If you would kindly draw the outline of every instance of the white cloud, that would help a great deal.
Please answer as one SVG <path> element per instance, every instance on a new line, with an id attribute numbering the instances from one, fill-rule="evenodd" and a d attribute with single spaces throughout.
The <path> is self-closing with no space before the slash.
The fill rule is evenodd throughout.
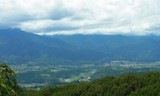
<path id="1" fill-rule="evenodd" d="M 90 0 L 0 0 L 0 27 L 13 27 L 20 28 L 25 31 L 32 32 L 38 34 L 49 34 L 47 35 L 56 34 L 134 34 L 138 35 L 151 34 L 159 34 L 160 26 L 160 0 L 96 0 L 98 1 Z"/>

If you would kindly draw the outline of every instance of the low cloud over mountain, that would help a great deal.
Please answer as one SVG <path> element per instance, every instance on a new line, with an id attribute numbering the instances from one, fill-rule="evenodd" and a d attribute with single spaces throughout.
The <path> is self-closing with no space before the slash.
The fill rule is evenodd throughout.
<path id="1" fill-rule="evenodd" d="M 96 1 L 90 0 L 0 0 L 0 9 L 1 13 L 0 18 L 0 28 L 7 28 L 9 27 L 14 28 L 19 28 L 25 31 L 31 32 L 42 35 L 44 34 L 48 35 L 57 34 L 130 34 L 136 35 L 155 34 L 160 34 L 160 1 L 158 0 L 100 0 Z"/>

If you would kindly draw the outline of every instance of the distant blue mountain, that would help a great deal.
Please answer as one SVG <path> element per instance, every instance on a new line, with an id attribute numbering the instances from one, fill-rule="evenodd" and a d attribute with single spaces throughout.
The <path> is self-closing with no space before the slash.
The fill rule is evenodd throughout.
<path id="1" fill-rule="evenodd" d="M 1 29 L 0 32 L 0 62 L 3 62 L 17 64 L 51 64 L 73 64 L 79 62 L 93 62 L 108 61 L 121 60 L 130 61 L 145 62 L 149 62 L 160 61 L 160 37 L 152 35 L 148 36 L 134 36 L 112 35 L 70 35 L 72 36 L 65 35 L 43 36 L 41 36 L 30 33 L 25 32 L 18 29 Z"/>
<path id="2" fill-rule="evenodd" d="M 37 35 L 21 31 L 22 30 L 16 29 L 2 29 L 4 30 L 0 30 L 0 61 L 3 62 L 8 62 L 23 63 L 31 61 L 38 62 L 34 60 L 39 60 L 40 63 L 41 59 L 45 60 L 49 60 L 44 62 L 46 63 L 50 62 L 50 60 L 54 59 L 55 62 L 59 61 L 60 62 L 64 60 L 67 61 L 92 61 L 100 59 L 104 57 L 105 55 L 104 53 L 100 52 L 98 52 L 86 49 L 78 49 L 72 44 L 66 43 L 65 41 L 53 38 L 42 36 Z"/>
<path id="3" fill-rule="evenodd" d="M 119 60 L 134 61 L 145 62 L 149 62 L 160 61 L 160 36 L 151 35 L 143 36 L 133 36 L 115 35 L 73 35 L 69 36 L 61 35 L 54 35 L 53 38 L 59 39 L 64 41 L 75 46 L 79 49 L 86 49 L 104 53 L 105 55 L 104 59 L 110 61 L 115 60 Z"/>

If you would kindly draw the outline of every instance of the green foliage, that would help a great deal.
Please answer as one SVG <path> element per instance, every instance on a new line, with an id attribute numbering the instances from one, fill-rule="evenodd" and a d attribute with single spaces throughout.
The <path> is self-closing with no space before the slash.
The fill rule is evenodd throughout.
<path id="1" fill-rule="evenodd" d="M 18 92 L 19 90 L 20 92 L 20 87 L 18 85 L 16 81 L 15 76 L 16 75 L 14 71 L 9 68 L 6 64 L 0 64 L 0 96 L 16 96 Z"/>
<path id="2" fill-rule="evenodd" d="M 86 82 L 78 84 L 73 84 L 62 86 L 50 88 L 46 88 L 39 91 L 35 91 L 27 90 L 29 91 L 24 91 L 23 96 L 160 96 L 160 77 L 160 73 L 156 72 L 149 72 L 151 73 L 137 74 L 129 74 L 113 77 L 107 77 L 91 82 Z"/>

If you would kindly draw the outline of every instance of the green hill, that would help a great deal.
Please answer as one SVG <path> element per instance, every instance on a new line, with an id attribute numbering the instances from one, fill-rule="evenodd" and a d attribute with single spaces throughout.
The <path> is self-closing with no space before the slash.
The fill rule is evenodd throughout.
<path id="1" fill-rule="evenodd" d="M 160 73 L 158 72 L 149 72 L 151 73 L 135 74 L 127 74 L 119 76 L 113 77 L 107 77 L 94 81 L 90 82 L 86 82 L 78 84 L 72 84 L 63 86 L 55 87 L 51 87 L 43 89 L 39 91 L 26 91 L 21 95 L 26 96 L 160 96 Z"/>

